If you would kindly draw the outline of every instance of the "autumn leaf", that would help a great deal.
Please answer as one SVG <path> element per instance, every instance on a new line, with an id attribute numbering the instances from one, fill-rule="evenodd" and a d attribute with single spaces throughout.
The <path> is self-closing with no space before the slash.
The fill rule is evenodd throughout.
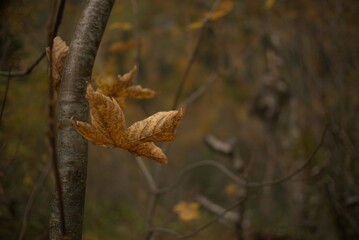
<path id="1" fill-rule="evenodd" d="M 194 22 L 187 25 L 187 29 L 189 30 L 193 30 L 197 29 L 202 28 L 204 23 L 206 19 L 208 20 L 215 21 L 223 17 L 229 13 L 233 8 L 235 3 L 234 0 L 225 0 L 227 1 L 222 1 L 216 10 L 211 13 L 209 12 L 207 12 L 203 18 L 201 20 L 197 21 Z"/>
<path id="2" fill-rule="evenodd" d="M 64 63 L 65 59 L 69 52 L 69 48 L 66 44 L 66 42 L 61 39 L 62 38 L 58 36 L 54 38 L 53 43 L 52 49 L 51 53 L 50 53 L 50 49 L 48 46 L 46 49 L 46 53 L 49 60 L 50 62 L 50 54 L 51 54 L 51 72 L 50 74 L 52 75 L 53 83 L 54 88 L 58 91 L 60 86 L 61 81 L 64 67 Z"/>
<path id="3" fill-rule="evenodd" d="M 209 17 L 210 19 L 214 21 L 223 17 L 229 13 L 233 8 L 235 3 L 234 0 L 225 0 L 227 1 L 222 1 L 220 5 L 218 7 Z"/>
<path id="4" fill-rule="evenodd" d="M 168 161 L 167 157 L 160 148 L 156 146 L 153 142 L 169 142 L 174 140 L 175 136 L 175 130 L 184 115 L 184 110 L 182 109 L 175 111 L 159 112 L 141 121 L 135 123 L 127 128 L 124 115 L 119 104 L 114 99 L 104 95 L 101 91 L 94 91 L 90 83 L 87 88 L 86 98 L 89 100 L 91 124 L 79 121 L 72 117 L 71 120 L 77 131 L 86 139 L 95 144 L 107 147 L 116 147 L 125 149 L 138 156 L 143 156 L 159 162 L 166 165 Z"/>
<path id="5" fill-rule="evenodd" d="M 137 68 L 135 65 L 130 71 L 122 76 L 118 75 L 117 79 L 111 77 L 103 78 L 99 78 L 95 80 L 98 87 L 103 93 L 105 95 L 114 98 L 123 110 L 125 107 L 125 98 L 143 99 L 147 99 L 151 98 L 155 96 L 155 91 L 147 88 L 144 88 L 140 85 L 133 85 L 133 78 L 137 72 Z"/>
<path id="6" fill-rule="evenodd" d="M 199 204 L 196 202 L 189 202 L 181 201 L 174 206 L 173 211 L 177 213 L 181 221 L 186 222 L 190 222 L 194 220 L 199 218 L 200 215 L 199 210 Z"/>

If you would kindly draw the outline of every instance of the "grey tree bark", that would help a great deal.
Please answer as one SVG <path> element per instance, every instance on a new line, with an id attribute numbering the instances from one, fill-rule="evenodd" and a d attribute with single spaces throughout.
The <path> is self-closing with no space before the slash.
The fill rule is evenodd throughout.
<path id="1" fill-rule="evenodd" d="M 73 115 L 80 120 L 86 121 L 88 117 L 88 104 L 85 98 L 85 91 L 87 83 L 91 78 L 93 66 L 97 51 L 109 16 L 114 2 L 114 0 L 89 0 L 86 5 L 81 18 L 76 28 L 74 36 L 70 46 L 70 50 L 66 62 L 59 95 L 58 108 L 58 136 L 57 140 L 58 158 L 58 162 L 63 191 L 63 205 L 65 216 L 65 232 L 62 232 L 58 206 L 58 194 L 55 194 L 50 221 L 50 240 L 57 240 L 64 239 L 79 240 L 82 238 L 82 229 L 86 183 L 87 163 L 87 154 L 88 146 L 87 141 L 78 134 L 71 125 L 70 119 Z"/>

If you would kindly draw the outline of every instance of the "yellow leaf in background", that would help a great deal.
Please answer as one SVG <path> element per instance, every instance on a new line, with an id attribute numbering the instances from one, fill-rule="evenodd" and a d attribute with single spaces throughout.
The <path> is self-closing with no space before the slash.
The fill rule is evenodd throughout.
<path id="1" fill-rule="evenodd" d="M 265 0 L 265 8 L 268 9 L 269 9 L 274 5 L 276 0 Z"/>
<path id="2" fill-rule="evenodd" d="M 224 193 L 225 191 L 225 194 L 229 197 L 233 197 L 236 193 L 238 188 L 237 184 L 233 183 L 229 183 L 225 188 Z"/>
<path id="3" fill-rule="evenodd" d="M 50 49 L 48 46 L 46 49 L 46 53 L 49 60 L 50 62 L 50 55 L 51 53 L 51 73 L 50 73 L 52 77 L 53 83 L 54 88 L 58 91 L 60 86 L 61 81 L 64 68 L 64 65 L 65 59 L 69 52 L 69 48 L 66 44 L 66 42 L 61 39 L 62 38 L 58 36 L 53 39 L 53 41 L 52 52 L 50 53 Z"/>
<path id="4" fill-rule="evenodd" d="M 114 98 L 123 110 L 125 107 L 125 98 L 144 99 L 149 99 L 155 96 L 156 92 L 148 88 L 144 88 L 140 85 L 133 85 L 133 79 L 137 72 L 137 68 L 135 65 L 129 72 L 123 75 L 118 75 L 117 79 L 111 77 L 99 78 L 95 80 L 98 87 L 104 95 Z"/>
<path id="5" fill-rule="evenodd" d="M 233 9 L 235 1 L 233 0 L 225 0 L 227 1 L 222 1 L 216 10 L 212 13 L 208 12 L 206 13 L 204 18 L 199 21 L 194 22 L 187 25 L 186 29 L 189 30 L 193 30 L 198 29 L 203 27 L 203 24 L 206 18 L 206 17 L 210 20 L 214 21 L 223 17 L 226 15 Z"/>
<path id="6" fill-rule="evenodd" d="M 166 165 L 168 161 L 167 157 L 160 148 L 156 146 L 153 142 L 169 142 L 174 140 L 175 129 L 181 120 L 184 114 L 184 108 L 176 111 L 159 112 L 141 121 L 135 123 L 126 129 L 125 117 L 118 103 L 112 98 L 106 96 L 100 91 L 94 91 L 91 85 L 88 84 L 86 98 L 89 100 L 91 124 L 79 121 L 72 117 L 71 120 L 73 125 L 78 132 L 87 140 L 95 144 L 107 147 L 116 147 L 125 149 L 138 156 L 143 156 L 159 162 Z"/>
<path id="7" fill-rule="evenodd" d="M 112 23 L 109 27 L 110 30 L 123 30 L 127 31 L 132 29 L 133 27 L 131 23 L 125 22 L 114 22 L 116 23 Z"/>
<path id="8" fill-rule="evenodd" d="M 210 19 L 214 21 L 226 15 L 233 9 L 234 5 L 234 0 L 228 0 L 226 1 L 222 1 L 222 2 L 216 10 L 211 14 Z"/>
<path id="9" fill-rule="evenodd" d="M 111 45 L 108 50 L 108 52 L 113 53 L 120 53 L 125 51 L 131 49 L 135 48 L 140 47 L 142 46 L 142 42 L 137 40 L 129 40 L 127 41 L 122 41 L 116 42 Z"/>
<path id="10" fill-rule="evenodd" d="M 203 27 L 203 21 L 197 21 L 199 22 L 195 22 L 188 24 L 190 25 L 187 25 L 186 29 L 189 30 L 195 30 Z"/>
<path id="11" fill-rule="evenodd" d="M 181 201 L 174 206 L 173 211 L 177 213 L 181 221 L 186 222 L 190 222 L 199 218 L 200 217 L 199 208 L 199 204 L 196 202 L 189 202 Z"/>

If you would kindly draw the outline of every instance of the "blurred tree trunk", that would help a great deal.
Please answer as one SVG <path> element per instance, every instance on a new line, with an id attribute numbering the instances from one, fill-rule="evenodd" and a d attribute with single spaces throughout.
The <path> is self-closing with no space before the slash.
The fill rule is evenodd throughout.
<path id="1" fill-rule="evenodd" d="M 113 5 L 114 0 L 89 0 L 83 12 L 70 45 L 70 51 L 66 61 L 59 97 L 58 128 L 58 162 L 63 190 L 63 204 L 65 216 L 65 233 L 62 229 L 59 214 L 57 193 L 53 204 L 50 222 L 50 239 L 54 240 L 63 239 L 62 234 L 73 240 L 79 240 L 82 236 L 82 228 L 84 207 L 87 165 L 87 142 L 74 130 L 69 119 L 73 116 L 83 121 L 87 121 L 88 111 L 88 104 L 85 98 L 85 91 L 87 83 L 91 80 L 92 71 L 95 58 L 105 27 Z"/>

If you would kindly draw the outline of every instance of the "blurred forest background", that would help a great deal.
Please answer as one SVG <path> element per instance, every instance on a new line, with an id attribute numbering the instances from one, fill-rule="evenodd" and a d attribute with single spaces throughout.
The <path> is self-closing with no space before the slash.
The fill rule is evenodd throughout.
<path id="1" fill-rule="evenodd" d="M 125 109 L 128 125 L 158 111 L 171 110 L 174 105 L 187 105 L 186 114 L 179 127 L 174 143 L 163 145 L 169 158 L 169 164 L 165 167 L 147 159 L 142 166 L 130 153 L 120 149 L 107 149 L 90 144 L 84 227 L 84 239 L 91 240 L 117 239 L 145 239 L 150 228 L 163 227 L 184 236 L 192 233 L 214 220 L 218 219 L 190 239 L 359 239 L 359 8 L 359 0 L 292 1 L 284 0 L 248 0 L 132 1 L 116 1 L 96 59 L 93 78 L 103 78 L 125 73 L 135 65 L 140 69 L 136 81 L 143 86 L 157 91 L 157 96 L 150 100 L 129 100 Z M 46 239 L 54 187 L 54 178 L 51 170 L 48 137 L 48 83 L 47 62 L 45 58 L 27 76 L 7 78 L 6 72 L 27 69 L 46 48 L 51 1 L 1 0 L 0 5 L 0 91 L 1 111 L 0 134 L 0 239 Z M 67 0 L 59 35 L 69 44 L 85 2 L 81 0 Z M 169 186 L 178 180 L 177 184 L 161 194 L 152 194 L 148 180 L 141 170 L 148 169 L 159 187 Z M 177 239 L 173 232 L 158 230 L 151 239 Z M 258 183 L 251 186 L 240 185 L 239 178 Z M 264 185 L 259 182 L 277 180 L 277 184 Z M 188 211 L 190 218 L 181 217 L 180 212 Z M 219 213 L 232 206 L 228 212 L 219 218 Z M 230 178 L 227 169 L 237 178 Z"/>

